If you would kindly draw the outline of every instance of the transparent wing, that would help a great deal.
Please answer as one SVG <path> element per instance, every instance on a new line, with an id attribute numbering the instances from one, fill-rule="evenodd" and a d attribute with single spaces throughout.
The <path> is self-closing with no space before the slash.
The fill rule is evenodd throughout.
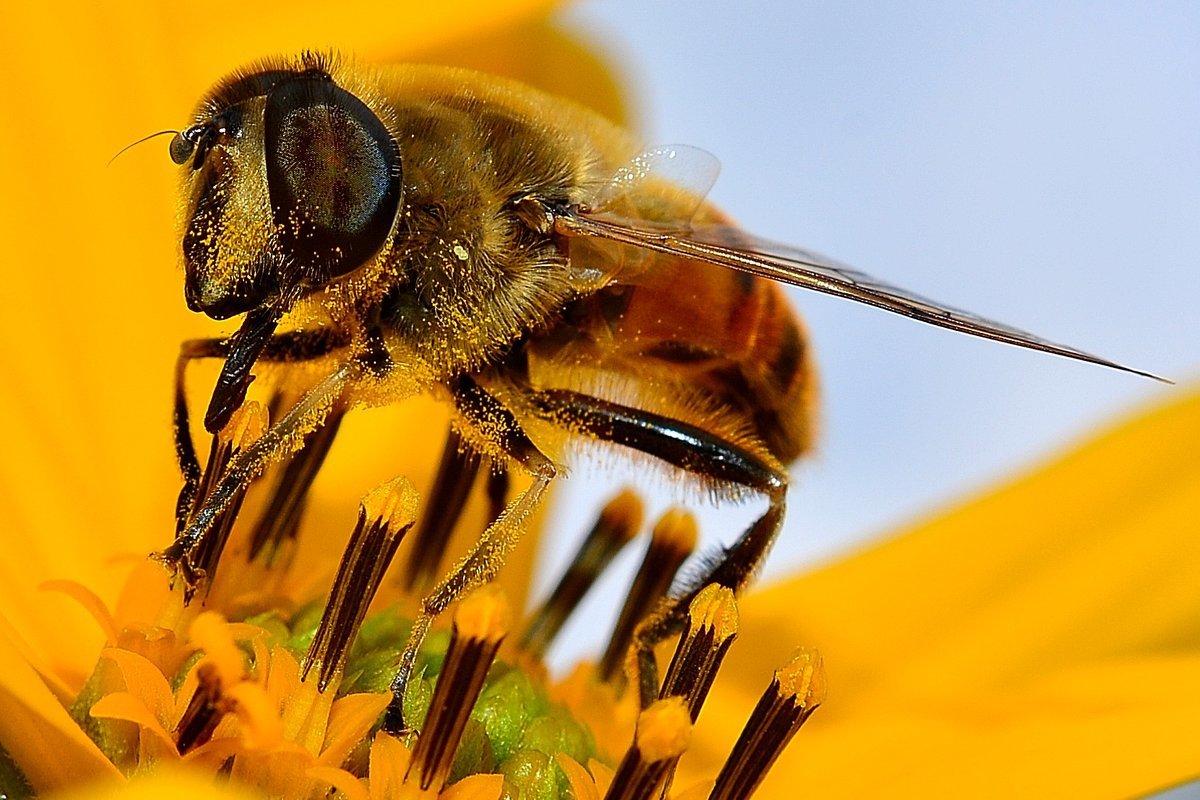
<path id="1" fill-rule="evenodd" d="M 640 220 L 643 227 L 686 229 L 714 184 L 720 172 L 720 164 L 716 157 L 702 149 L 685 145 L 665 145 L 646 150 L 635 156 L 600 187 L 587 204 L 592 213 Z M 654 197 L 659 207 L 670 206 L 671 212 L 669 219 L 654 222 L 645 213 L 644 200 Z"/>
<path id="2" fill-rule="evenodd" d="M 554 227 L 563 236 L 601 239 L 647 250 L 698 260 L 726 268 L 871 305 L 933 325 L 992 340 L 1088 362 L 1170 383 L 1157 375 L 1123 365 L 1070 346 L 1055 343 L 1019 329 L 950 307 L 881 281 L 831 259 L 807 251 L 756 238 L 733 226 L 713 224 L 685 224 L 668 231 L 609 213 L 587 213 L 571 207 L 558 213 Z"/>

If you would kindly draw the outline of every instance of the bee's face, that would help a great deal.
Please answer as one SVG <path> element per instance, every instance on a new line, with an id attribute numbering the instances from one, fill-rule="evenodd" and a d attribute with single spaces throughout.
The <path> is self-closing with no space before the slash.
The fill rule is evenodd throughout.
<path id="1" fill-rule="evenodd" d="M 183 249 L 188 307 L 222 319 L 260 307 L 326 283 L 365 264 L 382 248 L 392 231 L 400 205 L 401 175 L 399 149 L 382 121 L 365 103 L 338 85 L 324 69 L 310 68 L 293 72 L 273 70 L 241 77 L 217 90 L 194 125 L 176 136 L 171 146 L 172 159 L 185 167 Z"/>

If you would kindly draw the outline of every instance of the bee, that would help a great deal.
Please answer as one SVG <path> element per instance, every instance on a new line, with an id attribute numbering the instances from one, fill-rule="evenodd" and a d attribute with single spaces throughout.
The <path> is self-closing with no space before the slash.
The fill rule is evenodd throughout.
<path id="1" fill-rule="evenodd" d="M 682 151 L 642 152 L 632 137 L 592 112 L 507 80 L 452 68 L 405 66 L 372 70 L 307 52 L 295 58 L 263 62 L 220 81 L 200 102 L 193 123 L 172 138 L 169 154 L 182 171 L 182 249 L 188 307 L 216 319 L 243 317 L 232 338 L 186 343 L 176 374 L 176 446 L 185 480 L 178 507 L 178 536 L 163 556 L 182 566 L 241 489 L 348 405 L 396 402 L 431 391 L 453 405 L 453 432 L 444 459 L 484 458 L 530 476 L 457 565 L 428 591 L 400 662 L 399 688 L 429 622 L 457 597 L 494 576 L 561 467 L 566 441 L 594 440 L 632 449 L 698 477 L 718 494 L 765 496 L 767 510 L 643 623 L 638 633 L 639 663 L 652 671 L 651 645 L 677 630 L 696 591 L 713 581 L 740 592 L 757 572 L 781 529 L 788 485 L 787 465 L 811 448 L 817 383 L 804 327 L 783 296 L 781 282 L 828 293 L 957 331 L 1133 372 L 1116 363 L 914 295 L 821 256 L 754 238 L 656 167 Z M 257 364 L 316 378 L 303 396 L 233 463 L 192 512 L 200 475 L 182 383 L 187 361 L 213 357 L 225 359 L 203 421 L 208 432 L 219 431 L 244 400 Z M 452 488 L 436 488 L 430 502 L 448 528 L 463 504 Z"/>

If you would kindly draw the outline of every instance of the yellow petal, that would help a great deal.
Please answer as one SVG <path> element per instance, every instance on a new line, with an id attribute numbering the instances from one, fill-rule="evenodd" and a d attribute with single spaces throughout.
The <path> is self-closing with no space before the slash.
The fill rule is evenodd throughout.
<path id="1" fill-rule="evenodd" d="M 122 776 L 72 719 L 37 675 L 22 659 L 10 656 L 15 652 L 4 627 L 0 625 L 0 652 L 11 655 L 0 659 L 0 745 L 20 768 L 35 791 L 49 792 L 88 782 L 122 782 Z"/>
<path id="2" fill-rule="evenodd" d="M 365 738 L 391 700 L 391 695 L 387 693 L 360 693 L 337 698 L 332 707 L 323 750 L 320 755 L 320 763 L 331 766 L 341 765 L 354 747 Z"/>
<path id="3" fill-rule="evenodd" d="M 77 602 L 92 617 L 103 633 L 108 644 L 115 645 L 119 637 L 119 632 L 112 614 L 102 600 L 89 588 L 75 581 L 61 580 L 52 580 L 44 582 L 40 587 L 43 591 L 58 592 L 69 597 Z"/>
<path id="4" fill-rule="evenodd" d="M 119 787 L 96 784 L 77 788 L 72 791 L 53 795 L 53 800 L 160 800 L 164 798 L 187 798 L 191 800 L 261 800 L 256 795 L 229 783 L 217 785 L 209 778 L 182 768 L 159 769 L 150 775 L 141 776 Z"/>
<path id="5" fill-rule="evenodd" d="M 848 797 L 871 793 L 872 780 L 891 776 L 886 793 L 938 794 L 934 771 L 952 775 L 958 791 L 977 796 L 989 787 L 1022 785 L 1020 796 L 1063 796 L 1063 784 L 1048 777 L 1055 764 L 1090 764 L 1089 769 L 1071 769 L 1071 796 L 1127 796 L 1184 780 L 1196 772 L 1195 761 L 1178 758 L 1168 740 L 1195 736 L 1198 694 L 1187 685 L 1185 662 L 1199 656 L 1200 599 L 1193 590 L 1200 554 L 1193 542 L 1200 489 L 1200 396 L 1194 391 L 1117 427 L 1030 475 L 843 562 L 746 598 L 742 605 L 743 637 L 733 649 L 702 720 L 725 719 L 726 725 L 700 725 L 691 758 L 712 765 L 722 759 L 774 666 L 785 661 L 787 648 L 801 643 L 821 648 L 832 676 L 829 700 L 777 765 L 769 784 L 779 789 L 798 779 L 814 783 L 813 794 Z M 1083 734 L 1090 726 L 1104 737 Z"/>
<path id="6" fill-rule="evenodd" d="M 1200 395 L 1193 391 L 1129 421 L 1025 477 L 867 551 L 815 573 L 754 595 L 744 604 L 745 634 L 734 654 L 735 669 L 750 659 L 782 662 L 786 649 L 799 641 L 822 649 L 836 683 L 853 685 L 859 694 L 879 682 L 942 695 L 960 686 L 1001 685 L 1044 673 L 1047 669 L 1129 652 L 1168 652 L 1195 647 L 1200 629 L 1200 599 L 1190 585 L 1200 566 L 1200 553 L 1193 541 L 1200 489 Z M 745 646 L 745 639 L 756 640 L 757 649 Z"/>
<path id="7" fill-rule="evenodd" d="M 398 794 L 401 789 L 412 753 L 399 740 L 384 732 L 379 732 L 374 738 L 371 745 L 369 759 L 369 780 L 371 800 L 384 800 Z"/>
<path id="8" fill-rule="evenodd" d="M 595 759 L 589 760 L 588 769 L 595 780 L 596 785 L 602 796 L 606 794 L 611 785 L 614 774 L 613 769 Z"/>
<path id="9" fill-rule="evenodd" d="M 142 698 L 129 692 L 113 692 L 95 702 L 90 711 L 91 716 L 98 719 L 109 719 L 125 721 L 137 725 L 140 731 L 140 746 L 143 753 L 152 752 L 156 758 L 177 753 L 174 739 L 154 712 L 147 705 Z M 147 733 L 153 738 L 148 742 Z"/>
<path id="10" fill-rule="evenodd" d="M 78 685 L 67 685 L 58 672 L 55 664 L 21 637 L 2 611 L 0 611 L 0 641 L 4 641 L 9 647 L 8 651 L 12 657 L 20 659 L 31 668 L 64 707 L 69 706 L 78 694 Z"/>
<path id="11" fill-rule="evenodd" d="M 1200 695 L 1195 677 L 1200 666 L 1200 656 L 1135 660 L 1064 672 L 1013 691 L 942 707 L 886 709 L 821 725 L 821 710 L 797 737 L 761 787 L 760 797 L 789 797 L 797 785 L 814 796 L 833 798 L 889 797 L 893 798 L 966 797 L 989 799 L 1086 797 L 1097 800 L 1139 797 L 1200 775 L 1194 747 L 1200 732 Z"/>
<path id="12" fill-rule="evenodd" d="M 575 800 L 600 800 L 600 795 L 594 779 L 579 763 L 566 754 L 561 752 L 556 755 L 556 761 L 563 770 L 566 776 Z"/>
<path id="13" fill-rule="evenodd" d="M 439 800 L 499 800 L 502 794 L 504 786 L 504 779 L 502 775 L 496 774 L 474 774 L 466 777 L 444 790 L 439 796 Z"/>
<path id="14" fill-rule="evenodd" d="M 114 662 L 126 686 L 126 690 L 138 698 L 163 726 L 172 726 L 175 721 L 175 698 L 170 686 L 165 677 L 153 663 L 136 653 L 115 648 L 110 648 L 103 651 L 102 656 Z"/>

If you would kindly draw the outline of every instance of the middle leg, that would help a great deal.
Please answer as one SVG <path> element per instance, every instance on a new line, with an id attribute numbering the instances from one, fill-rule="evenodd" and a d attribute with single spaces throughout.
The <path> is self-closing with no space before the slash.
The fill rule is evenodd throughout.
<path id="1" fill-rule="evenodd" d="M 458 598 L 493 579 L 520 538 L 525 522 L 536 508 L 557 471 L 553 463 L 529 439 L 512 413 L 470 377 L 462 374 L 449 385 L 458 413 L 467 427 L 529 473 L 533 479 L 532 483 L 512 500 L 484 531 L 468 553 L 425 596 L 406 643 L 399 657 L 398 668 L 392 684 L 393 698 L 385 719 L 385 728 L 395 733 L 403 729 L 403 694 L 415 666 L 417 653 L 434 619 Z"/>

